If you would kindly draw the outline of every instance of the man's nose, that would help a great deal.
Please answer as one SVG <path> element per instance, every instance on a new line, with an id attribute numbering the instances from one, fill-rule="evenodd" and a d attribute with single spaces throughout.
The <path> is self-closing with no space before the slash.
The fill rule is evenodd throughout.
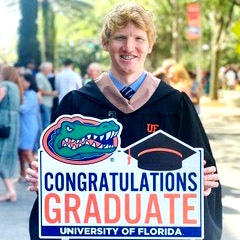
<path id="1" fill-rule="evenodd" d="M 124 49 L 126 52 L 130 52 L 134 50 L 135 48 L 135 43 L 133 39 L 130 38 L 126 39 L 126 40 L 124 44 Z"/>

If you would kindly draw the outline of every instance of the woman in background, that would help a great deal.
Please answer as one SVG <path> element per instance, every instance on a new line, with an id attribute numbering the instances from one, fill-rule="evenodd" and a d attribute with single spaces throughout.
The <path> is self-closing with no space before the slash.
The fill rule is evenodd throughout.
<path id="1" fill-rule="evenodd" d="M 40 109 L 37 92 L 38 92 L 37 83 L 36 85 L 35 77 L 31 74 L 23 74 L 21 77 L 21 81 L 24 92 L 24 101 L 20 108 L 20 135 L 19 150 L 20 170 L 20 174 L 19 181 L 25 180 L 26 172 L 26 166 L 25 168 L 26 163 L 30 165 L 34 159 L 33 150 L 34 145 L 39 129 L 38 116 L 39 118 Z"/>
<path id="2" fill-rule="evenodd" d="M 185 92 L 191 100 L 194 105 L 195 108 L 198 113 L 200 112 L 199 101 L 199 88 L 196 88 L 195 81 L 195 80 L 192 75 L 190 76 L 188 71 L 186 69 L 182 64 L 176 63 L 178 64 L 174 64 L 169 68 L 168 81 L 169 79 L 169 84 L 174 88 L 180 91 L 181 92 Z"/>
<path id="3" fill-rule="evenodd" d="M 20 105 L 22 101 L 22 97 L 23 91 L 20 82 L 19 75 L 16 68 L 8 65 L 1 66 L 0 92 L 0 124 L 10 126 L 10 136 L 7 138 L 0 138 L 0 175 L 6 188 L 6 192 L 0 196 L 0 201 L 17 201 L 17 196 L 16 191 L 14 185 L 13 178 L 18 157 L 19 132 L 19 113 Z"/>

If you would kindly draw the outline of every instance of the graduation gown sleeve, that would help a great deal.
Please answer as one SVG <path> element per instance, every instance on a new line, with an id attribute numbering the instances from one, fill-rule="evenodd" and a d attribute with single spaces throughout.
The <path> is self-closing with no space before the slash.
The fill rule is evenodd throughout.
<path id="1" fill-rule="evenodd" d="M 208 138 L 206 133 L 195 109 L 191 101 L 184 93 L 180 106 L 180 126 L 178 136 L 179 139 L 193 147 L 199 147 L 204 149 L 204 159 L 207 161 L 206 166 L 216 166 L 216 163 L 212 153 Z M 209 196 L 204 199 L 204 204 L 205 238 L 207 240 L 221 240 L 222 224 L 222 218 L 221 187 L 220 183 L 218 188 L 214 188 Z"/>

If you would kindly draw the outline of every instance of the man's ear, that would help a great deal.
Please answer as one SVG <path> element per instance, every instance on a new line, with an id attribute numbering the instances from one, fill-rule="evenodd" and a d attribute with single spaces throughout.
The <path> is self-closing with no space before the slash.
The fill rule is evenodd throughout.
<path id="1" fill-rule="evenodd" d="M 149 45 L 148 52 L 149 55 L 152 51 L 153 47 L 153 46 L 154 45 Z"/>
<path id="2" fill-rule="evenodd" d="M 108 53 L 108 44 L 104 41 L 102 41 L 102 46 L 105 52 L 106 50 Z"/>

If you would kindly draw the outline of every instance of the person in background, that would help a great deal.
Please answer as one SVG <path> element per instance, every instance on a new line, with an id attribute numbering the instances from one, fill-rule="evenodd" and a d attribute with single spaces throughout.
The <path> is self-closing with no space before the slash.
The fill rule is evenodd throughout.
<path id="1" fill-rule="evenodd" d="M 36 66 L 34 62 L 30 60 L 30 61 L 27 62 L 26 66 L 25 73 L 28 73 L 34 76 L 35 78 L 37 71 L 36 70 Z"/>
<path id="2" fill-rule="evenodd" d="M 56 75 L 55 84 L 56 91 L 57 91 L 59 95 L 59 101 L 58 99 L 59 103 L 65 95 L 72 90 L 74 90 L 79 89 L 82 85 L 82 79 L 80 75 L 73 70 L 74 66 L 73 65 L 73 61 L 70 59 L 66 59 L 64 63 L 64 68 Z"/>
<path id="3" fill-rule="evenodd" d="M 57 92 L 56 89 L 55 83 L 56 79 L 56 74 L 53 70 L 51 73 L 49 73 L 47 77 L 51 85 L 53 91 Z M 53 116 L 53 115 L 58 105 L 59 99 L 58 95 L 54 97 L 53 100 L 53 105 L 51 109 L 51 121 Z"/>
<path id="4" fill-rule="evenodd" d="M 236 90 L 239 91 L 240 91 L 240 64 L 237 68 L 237 81 Z"/>
<path id="5" fill-rule="evenodd" d="M 190 91 L 192 83 L 190 79 L 190 77 L 186 69 L 183 65 L 178 63 L 179 64 L 173 64 L 169 69 L 168 73 L 168 77 L 169 85 L 170 85 L 174 88 L 182 92 L 185 92 L 189 97 L 191 96 Z"/>
<path id="6" fill-rule="evenodd" d="M 38 90 L 35 78 L 32 74 L 23 74 L 21 77 L 21 81 L 24 91 L 24 101 L 20 108 L 20 137 L 19 148 L 18 153 L 19 151 L 20 171 L 20 176 L 18 180 L 21 181 L 25 180 L 26 174 L 26 162 L 30 167 L 30 165 L 34 159 L 33 150 L 35 142 L 39 129 L 39 124 L 38 119 L 39 115 L 40 107 L 38 100 L 38 93 L 37 95 Z"/>
<path id="7" fill-rule="evenodd" d="M 23 64 L 21 64 L 17 62 L 17 63 L 14 64 L 14 66 L 17 70 L 18 74 L 24 74 L 26 70 Z"/>
<path id="8" fill-rule="evenodd" d="M 208 70 L 206 71 L 204 71 L 203 74 L 201 83 L 203 90 L 203 94 L 207 95 L 208 97 L 210 90 L 210 71 Z M 222 86 L 222 82 L 220 81 L 219 81 L 219 87 L 221 90 Z"/>
<path id="9" fill-rule="evenodd" d="M 0 196 L 0 202 L 5 201 L 11 201 L 13 202 L 17 200 L 17 194 L 15 188 L 13 179 L 18 158 L 18 154 L 19 134 L 19 113 L 20 105 L 23 100 L 23 92 L 20 81 L 18 72 L 16 68 L 12 66 L 8 65 L 4 65 L 1 67 L 0 88 L 0 125 L 10 126 L 10 136 L 7 138 L 0 138 L 0 176 L 5 186 L 6 190 L 7 191 Z"/>
<path id="10" fill-rule="evenodd" d="M 165 82 L 169 83 L 169 69 L 175 64 L 177 64 L 176 60 L 172 58 L 169 58 L 165 59 L 162 63 L 161 67 L 154 72 L 153 71 L 153 76 L 154 76 L 165 81 Z"/>
<path id="11" fill-rule="evenodd" d="M 187 70 L 182 64 L 178 63 L 173 65 L 169 68 L 168 76 L 169 84 L 174 88 L 182 92 L 185 92 L 191 100 L 194 105 L 197 112 L 198 113 L 200 113 L 199 101 L 200 99 L 200 89 L 199 85 L 196 80 L 196 76 L 192 71 L 191 73 L 191 77 Z"/>
<path id="12" fill-rule="evenodd" d="M 42 97 L 41 110 L 41 115 L 43 131 L 50 123 L 51 121 L 51 112 L 53 105 L 53 98 L 58 96 L 58 93 L 52 89 L 51 85 L 48 79 L 49 74 L 52 72 L 53 67 L 52 63 L 48 62 L 44 62 L 39 66 L 40 71 L 36 75 L 36 79 L 37 85 Z"/>
<path id="13" fill-rule="evenodd" d="M 160 129 L 193 147 L 200 147 L 204 149 L 204 154 L 206 162 L 204 170 L 204 191 L 205 201 L 204 208 L 205 239 L 210 240 L 221 240 L 222 221 L 221 186 L 218 180 L 220 178 L 216 172 L 216 163 L 213 156 L 206 133 L 190 99 L 186 94 L 178 91 L 145 70 L 145 62 L 146 58 L 151 52 L 156 39 L 156 32 L 152 14 L 136 3 L 130 1 L 116 5 L 112 9 L 105 17 L 101 34 L 102 44 L 104 50 L 109 53 L 110 61 L 110 70 L 100 75 L 96 81 L 91 81 L 80 89 L 72 91 L 65 96 L 60 103 L 55 113 L 55 119 L 62 115 L 69 114 L 81 114 L 87 117 L 96 117 L 100 119 L 106 119 L 113 117 L 122 124 L 121 143 L 122 148 L 129 146 L 134 143 Z M 36 198 L 30 217 L 30 232 L 31 240 L 38 240 L 38 201 Z M 26 178 L 32 185 L 28 189 L 34 191 L 38 190 L 38 164 L 35 160 L 27 171 L 28 175 Z M 151 165 L 151 169 L 157 170 L 161 161 L 157 160 Z M 147 127 L 149 123 L 153 124 L 157 126 L 153 131 L 149 131 Z M 149 161 L 138 163 L 150 168 Z"/>
<path id="14" fill-rule="evenodd" d="M 227 67 L 225 73 L 224 71 L 224 76 L 227 88 L 227 89 L 232 90 L 234 90 L 236 86 L 237 82 L 237 72 L 234 65 L 230 65 L 228 66 Z"/>
<path id="15" fill-rule="evenodd" d="M 84 78 L 83 85 L 85 85 L 89 82 L 96 79 L 100 76 L 102 72 L 100 64 L 96 62 L 91 62 L 93 63 L 90 63 L 87 69 L 87 77 L 85 80 Z"/>
<path id="16" fill-rule="evenodd" d="M 202 82 L 198 81 L 196 78 L 196 73 L 195 73 L 192 71 L 188 71 L 189 77 L 191 82 L 190 85 L 190 98 L 193 103 L 198 114 L 200 114 L 200 98 L 203 92 L 203 89 Z"/>

